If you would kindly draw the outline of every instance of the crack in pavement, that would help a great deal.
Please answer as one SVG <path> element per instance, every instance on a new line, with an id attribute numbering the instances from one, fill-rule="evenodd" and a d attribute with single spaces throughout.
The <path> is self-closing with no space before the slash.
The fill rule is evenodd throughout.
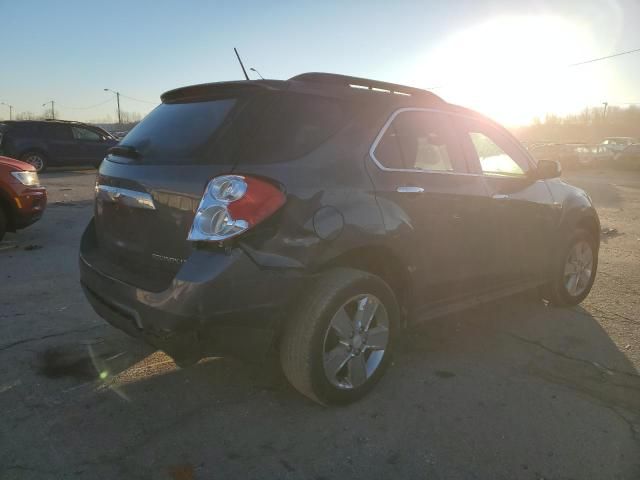
<path id="1" fill-rule="evenodd" d="M 577 357 L 574 357 L 553 349 L 543 344 L 542 342 L 522 337 L 512 332 L 502 332 L 513 338 L 528 344 L 536 346 L 552 354 L 559 356 L 568 360 L 580 362 L 596 368 L 607 373 L 629 376 L 633 378 L 640 378 L 640 374 L 618 370 L 604 365 L 602 365 L 597 362 Z"/>
<path id="2" fill-rule="evenodd" d="M 612 315 L 620 318 L 634 324 L 640 325 L 640 321 L 615 312 L 607 312 L 601 309 L 594 306 L 590 306 L 592 309 L 608 318 L 609 320 L 613 320 L 615 319 L 611 317 L 608 315 Z"/>
<path id="3" fill-rule="evenodd" d="M 600 375 L 595 378 L 587 372 L 581 370 L 560 365 L 555 365 L 549 369 L 535 365 L 530 367 L 528 372 L 557 385 L 569 388 L 581 395 L 584 399 L 595 405 L 605 408 L 621 420 L 627 426 L 632 440 L 640 443 L 640 425 L 636 424 L 635 418 L 640 418 L 640 402 L 638 402 L 640 395 L 628 391 L 631 390 L 640 391 L 640 383 L 636 382 L 640 375 L 609 368 L 592 361 L 568 355 L 550 348 L 538 341 L 525 338 L 511 332 L 503 332 L 515 339 L 542 349 L 547 352 L 564 359 L 586 365 L 591 369 L 595 369 L 601 373 L 606 373 L 608 377 Z M 615 374 L 625 376 L 635 384 L 620 382 L 620 376 L 616 382 L 611 379 Z M 632 419 L 628 418 L 619 410 L 624 410 L 633 416 Z"/>
<path id="4" fill-rule="evenodd" d="M 46 335 L 38 337 L 33 337 L 16 341 L 11 343 L 0 346 L 0 352 L 6 351 L 16 346 L 23 344 L 55 337 L 63 336 L 75 333 L 79 333 L 106 326 L 106 324 L 98 323 L 86 328 L 70 330 L 63 332 L 51 334 Z"/>
<path id="5" fill-rule="evenodd" d="M 625 423 L 626 423 L 629 429 L 631 436 L 635 441 L 640 442 L 640 430 L 636 427 L 635 423 L 627 418 L 613 406 L 602 403 L 602 407 L 603 406 L 608 409 L 621 419 Z"/>

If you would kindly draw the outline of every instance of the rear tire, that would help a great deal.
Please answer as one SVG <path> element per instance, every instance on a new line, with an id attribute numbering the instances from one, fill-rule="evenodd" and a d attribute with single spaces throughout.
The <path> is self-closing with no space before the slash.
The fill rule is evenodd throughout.
<path id="1" fill-rule="evenodd" d="M 595 279 L 598 261 L 598 242 L 592 233 L 583 229 L 578 229 L 573 233 L 565 244 L 553 267 L 552 280 L 545 288 L 543 292 L 543 298 L 547 299 L 551 304 L 558 306 L 575 306 L 582 302 L 589 294 Z"/>
<path id="2" fill-rule="evenodd" d="M 351 403 L 369 392 L 381 378 L 390 360 L 400 312 L 393 291 L 378 277 L 363 271 L 347 268 L 335 268 L 323 274 L 294 311 L 285 328 L 280 347 L 280 360 L 285 376 L 294 388 L 304 395 L 323 405 Z"/>
<path id="3" fill-rule="evenodd" d="M 47 160 L 46 156 L 42 153 L 38 151 L 29 151 L 21 155 L 20 160 L 30 164 L 35 168 L 38 173 L 45 171 L 47 167 Z"/>

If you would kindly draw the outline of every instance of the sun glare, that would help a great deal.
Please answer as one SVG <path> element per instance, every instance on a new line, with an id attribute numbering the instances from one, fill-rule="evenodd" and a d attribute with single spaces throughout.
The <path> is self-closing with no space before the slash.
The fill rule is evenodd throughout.
<path id="1" fill-rule="evenodd" d="M 523 16 L 519 17 L 499 17 L 452 35 L 426 54 L 420 71 L 415 72 L 413 83 L 420 86 L 429 87 L 449 101 L 467 105 L 509 125 L 529 123 L 535 117 L 550 113 L 562 114 L 577 111 L 586 106 L 597 104 L 603 100 L 597 95 L 606 80 L 592 68 L 568 67 L 569 64 L 600 55 L 587 27 L 557 17 L 543 16 Z"/>

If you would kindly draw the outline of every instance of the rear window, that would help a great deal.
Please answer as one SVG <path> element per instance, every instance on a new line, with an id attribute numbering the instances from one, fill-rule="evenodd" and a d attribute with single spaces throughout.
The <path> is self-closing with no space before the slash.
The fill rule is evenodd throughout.
<path id="1" fill-rule="evenodd" d="M 161 104 L 144 118 L 145 119 L 126 135 L 120 144 L 135 147 L 147 162 L 173 163 L 194 158 L 200 150 L 204 148 L 219 128 L 236 103 L 236 99 L 223 99 L 213 101 L 189 103 Z"/>
<path id="2" fill-rule="evenodd" d="M 231 164 L 240 160 L 244 163 L 270 163 L 291 160 L 310 152 L 337 132 L 346 122 L 345 108 L 337 99 L 298 94 L 277 92 L 265 94 L 261 93 L 241 97 L 189 103 L 162 104 L 153 111 L 121 141 L 122 145 L 134 147 L 141 153 L 143 163 L 206 163 Z"/>

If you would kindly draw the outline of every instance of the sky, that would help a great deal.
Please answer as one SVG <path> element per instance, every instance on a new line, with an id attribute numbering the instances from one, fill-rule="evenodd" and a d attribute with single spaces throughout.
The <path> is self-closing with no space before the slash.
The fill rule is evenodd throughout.
<path id="1" fill-rule="evenodd" d="M 564 114 L 578 111 L 587 106 L 640 102 L 640 52 L 571 68 L 570 64 L 640 47 L 640 0 L 609 0 L 377 1 L 267 2 L 245 1 L 74 1 L 0 0 L 0 43 L 2 47 L 2 69 L 0 75 L 0 102 L 12 104 L 15 112 L 44 113 L 43 102 L 55 100 L 57 117 L 85 121 L 103 121 L 117 118 L 115 96 L 104 88 L 121 92 L 121 110 L 148 114 L 164 91 L 189 84 L 242 79 L 242 73 L 232 50 L 237 46 L 246 66 L 257 68 L 265 78 L 286 79 L 303 72 L 320 71 L 358 76 L 427 88 L 448 100 L 480 111 L 508 125 L 520 125 L 549 113 Z M 8 118 L 9 108 L 0 104 L 0 119 Z"/>

